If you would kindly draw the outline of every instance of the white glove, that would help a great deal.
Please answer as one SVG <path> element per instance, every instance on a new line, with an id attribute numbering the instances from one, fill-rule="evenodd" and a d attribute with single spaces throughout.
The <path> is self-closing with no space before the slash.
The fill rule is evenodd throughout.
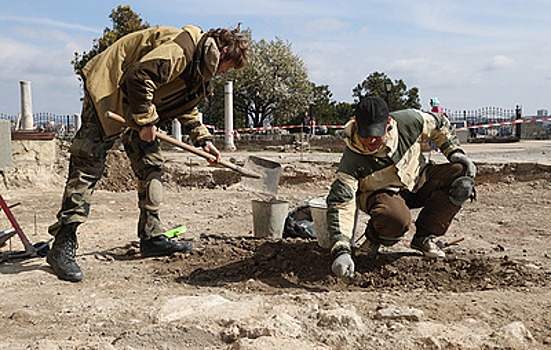
<path id="1" fill-rule="evenodd" d="M 466 167 L 466 171 L 465 175 L 474 178 L 477 170 L 476 167 L 470 158 L 461 152 L 455 152 L 449 157 L 449 161 L 452 163 L 458 163 L 462 164 Z"/>
<path id="2" fill-rule="evenodd" d="M 333 262 L 331 268 L 334 274 L 340 277 L 346 276 L 347 277 L 353 277 L 355 268 L 355 265 L 349 253 L 345 253 L 338 256 Z"/>

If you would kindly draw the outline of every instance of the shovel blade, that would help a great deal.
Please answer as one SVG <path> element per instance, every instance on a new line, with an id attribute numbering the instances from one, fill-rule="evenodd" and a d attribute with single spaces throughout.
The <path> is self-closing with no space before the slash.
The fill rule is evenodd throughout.
<path id="1" fill-rule="evenodd" d="M 242 177 L 240 182 L 240 186 L 245 189 L 257 193 L 271 195 L 275 197 L 277 194 L 282 168 L 280 163 L 265 158 L 254 156 L 250 156 L 245 160 L 244 168 L 251 172 L 258 174 L 260 178 Z"/>
<path id="2" fill-rule="evenodd" d="M 15 229 L 14 228 L 10 228 L 10 229 L 0 232 L 0 247 L 4 246 L 7 241 L 17 233 Z"/>

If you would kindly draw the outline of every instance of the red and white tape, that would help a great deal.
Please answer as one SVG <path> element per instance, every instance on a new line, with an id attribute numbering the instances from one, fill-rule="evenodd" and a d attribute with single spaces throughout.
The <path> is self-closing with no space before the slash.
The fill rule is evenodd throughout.
<path id="1" fill-rule="evenodd" d="M 494 123 L 485 124 L 479 125 L 475 125 L 464 127 L 457 128 L 454 130 L 459 130 L 476 129 L 494 127 L 500 126 L 511 125 L 526 123 L 534 123 L 543 121 L 547 121 L 551 120 L 551 118 L 539 118 L 537 119 L 532 119 L 528 120 L 518 119 L 513 121 Z"/>
<path id="2" fill-rule="evenodd" d="M 462 130 L 475 129 L 495 127 L 502 126 L 519 124 L 526 123 L 534 123 L 544 121 L 550 121 L 551 118 L 539 118 L 537 119 L 531 119 L 527 120 L 519 119 L 511 121 L 495 123 L 491 123 L 479 125 L 475 125 L 464 127 L 459 127 L 454 130 Z M 285 125 L 283 126 L 262 127 L 246 128 L 241 128 L 233 130 L 231 134 L 235 135 L 240 138 L 239 132 L 266 131 L 278 129 L 291 129 L 305 127 L 302 125 Z M 324 127 L 328 129 L 344 129 L 344 125 L 319 125 L 315 126 L 316 129 Z M 212 125 L 205 125 L 207 128 L 214 129 L 214 133 L 216 134 L 225 132 L 226 131 L 221 129 L 217 129 Z"/>

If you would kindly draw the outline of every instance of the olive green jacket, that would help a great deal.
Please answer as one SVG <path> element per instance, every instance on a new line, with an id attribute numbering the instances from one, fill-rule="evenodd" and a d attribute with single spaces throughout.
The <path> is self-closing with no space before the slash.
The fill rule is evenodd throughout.
<path id="1" fill-rule="evenodd" d="M 212 138 L 207 129 L 199 122 L 197 105 L 209 92 L 209 83 L 215 74 L 218 64 L 220 53 L 214 41 L 198 27 L 189 25 L 182 28 L 159 26 L 131 33 L 121 38 L 103 52 L 89 61 L 83 69 L 85 88 L 93 102 L 106 136 L 112 136 L 122 132 L 122 126 L 108 118 L 109 112 L 123 116 L 128 123 L 134 123 L 141 126 L 175 118 L 180 119 L 185 132 L 190 135 L 192 143 L 197 145 Z"/>
<path id="2" fill-rule="evenodd" d="M 390 112 L 391 118 L 390 130 L 387 132 L 384 144 L 379 150 L 372 152 L 365 148 L 358 138 L 356 122 L 352 119 L 345 127 L 345 139 L 346 147 L 341 159 L 335 180 L 332 185 L 327 200 L 328 209 L 327 214 L 328 231 L 333 243 L 331 253 L 338 254 L 345 252 L 350 252 L 354 226 L 356 206 L 364 211 L 367 198 L 375 191 L 384 190 L 399 191 L 405 189 L 415 192 L 426 182 L 424 170 L 427 164 L 421 149 L 421 142 L 428 139 L 432 141 L 446 157 L 457 151 L 463 152 L 455 133 L 445 115 L 412 109 Z"/>

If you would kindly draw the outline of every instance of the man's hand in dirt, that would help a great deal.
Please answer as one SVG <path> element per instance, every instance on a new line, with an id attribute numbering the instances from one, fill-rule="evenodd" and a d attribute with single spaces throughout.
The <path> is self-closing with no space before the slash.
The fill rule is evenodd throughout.
<path id="1" fill-rule="evenodd" d="M 334 274 L 340 277 L 353 277 L 355 268 L 355 265 L 349 253 L 345 253 L 338 256 L 334 261 L 331 268 Z"/>
<path id="2" fill-rule="evenodd" d="M 139 135 L 140 139 L 146 142 L 151 142 L 155 140 L 156 136 L 155 134 L 157 129 L 155 125 L 146 125 L 141 127 L 139 131 Z"/>
<path id="3" fill-rule="evenodd" d="M 215 159 L 208 159 L 208 162 L 211 164 L 218 164 L 221 158 L 220 152 L 218 150 L 211 141 L 207 141 L 203 147 L 203 149 L 204 151 L 213 155 L 217 158 Z"/>

